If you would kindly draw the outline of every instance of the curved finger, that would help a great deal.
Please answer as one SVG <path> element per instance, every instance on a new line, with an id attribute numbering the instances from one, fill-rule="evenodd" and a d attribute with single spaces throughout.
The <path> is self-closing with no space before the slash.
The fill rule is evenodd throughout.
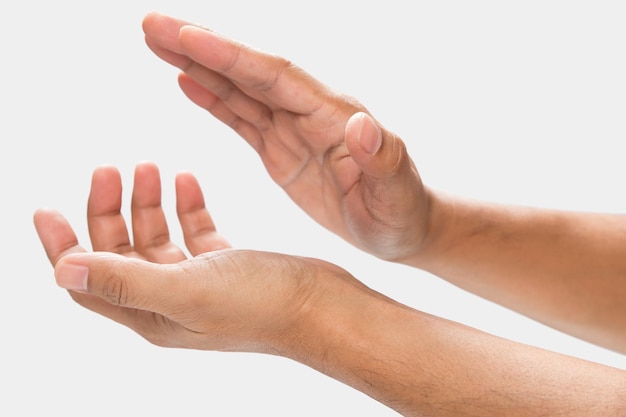
<path id="1" fill-rule="evenodd" d="M 185 259 L 184 253 L 170 241 L 170 236 L 166 218 L 161 205 L 161 185 L 159 169 L 156 165 L 150 162 L 144 162 L 137 165 L 135 171 L 131 208 L 134 250 L 150 261 L 162 263 L 174 263 Z"/>
<path id="2" fill-rule="evenodd" d="M 204 198 L 200 187 L 195 177 L 191 173 L 182 172 L 177 175 L 176 180 L 177 212 L 183 233 L 186 245 L 192 255 L 195 256 L 206 252 L 230 248 L 230 244 L 222 236 L 217 233 L 215 225 L 211 216 L 206 208 Z"/>
<path id="3" fill-rule="evenodd" d="M 396 136 L 382 129 L 368 113 L 358 112 L 351 117 L 346 125 L 345 133 L 346 143 L 352 157 L 363 169 L 369 175 L 376 178 L 382 178 L 394 176 L 403 168 L 408 167 L 409 158 L 403 142 Z"/>
<path id="4" fill-rule="evenodd" d="M 146 37 L 145 42 L 149 49 L 158 57 L 164 61 L 180 69 L 188 68 L 193 62 L 190 58 L 185 55 L 182 55 L 163 47 L 153 39 Z"/>
<path id="5" fill-rule="evenodd" d="M 88 221 L 88 228 L 92 244 L 93 250 L 113 252 L 122 254 L 133 252 L 126 224 L 121 212 L 122 196 L 122 183 L 119 171 L 114 166 L 102 166 L 95 169 L 92 176 L 91 189 L 88 201 L 87 215 Z"/>
<path id="6" fill-rule="evenodd" d="M 57 210 L 41 208 L 37 210 L 32 218 L 40 240 L 43 246 L 47 256 L 53 266 L 64 256 L 73 253 L 86 252 L 79 244 L 76 236 L 73 230 L 65 218 Z"/>
<path id="7" fill-rule="evenodd" d="M 189 99 L 198 106 L 207 110 L 216 118 L 231 128 L 245 140 L 258 152 L 262 146 L 262 136 L 256 127 L 236 114 L 218 97 L 184 73 L 179 74 L 179 84 L 182 90 Z"/>
<path id="8" fill-rule="evenodd" d="M 95 253 L 75 254 L 62 258 L 55 267 L 55 277 L 60 286 L 73 291 L 72 296 L 78 303 L 125 325 L 133 329 L 152 342 L 163 346 L 188 346 L 198 333 L 190 327 L 198 324 L 198 311 L 210 309 L 219 297 L 213 299 L 212 280 L 215 276 L 216 270 L 211 259 L 197 262 L 193 266 L 186 263 L 164 265 L 105 252 Z M 82 276 L 75 272 L 82 271 Z"/>
<path id="9" fill-rule="evenodd" d="M 65 276 L 56 275 L 57 282 L 60 286 L 69 290 L 68 292 L 77 303 L 93 311 L 103 315 L 134 330 L 153 343 L 163 346 L 169 345 L 168 340 L 175 341 L 187 334 L 184 328 L 166 319 L 160 320 L 155 320 L 155 314 L 147 311 L 135 310 L 113 305 L 107 302 L 100 297 L 84 293 L 82 287 L 86 281 L 81 275 L 85 269 L 82 265 L 71 266 L 65 269 Z M 33 217 L 34 225 L 49 259 L 53 266 L 57 265 L 62 258 L 75 253 L 85 253 L 84 249 L 79 245 L 75 234 L 68 222 L 57 210 L 43 208 L 37 210 Z"/>
<path id="10" fill-rule="evenodd" d="M 266 106 L 241 91 L 228 79 L 200 65 L 187 56 L 181 46 L 178 38 L 181 27 L 189 25 L 189 23 L 178 19 L 155 12 L 151 12 L 145 17 L 143 23 L 143 29 L 146 34 L 145 41 L 147 45 L 159 58 L 184 71 L 200 85 L 211 91 L 212 95 L 218 96 L 224 101 L 230 101 L 234 111 L 239 117 L 259 124 L 270 116 L 269 112 Z"/>
<path id="11" fill-rule="evenodd" d="M 243 91 L 236 85 L 227 78 L 196 63 L 192 62 L 189 66 L 183 69 L 186 74 L 200 85 L 208 90 L 216 96 L 227 105 L 229 109 L 243 119 L 253 124 L 261 131 L 268 129 L 271 125 L 272 112 L 267 106 Z"/>
<path id="12" fill-rule="evenodd" d="M 71 254 L 60 259 L 55 266 L 55 277 L 59 285 L 66 289 L 96 296 L 113 306 L 150 311 L 163 315 L 172 314 L 171 309 L 184 304 L 184 297 L 189 294 L 189 281 L 185 278 L 189 272 L 180 264 L 173 264 L 163 265 L 108 252 L 93 252 L 87 253 Z"/>
<path id="13" fill-rule="evenodd" d="M 264 104 L 273 104 L 288 111 L 300 114 L 311 114 L 321 107 L 327 89 L 324 85 L 284 58 L 261 52 L 250 47 L 234 41 L 214 32 L 195 26 L 188 25 L 181 28 L 179 34 L 180 45 L 186 55 L 199 64 L 222 75 L 243 88 L 248 88 L 261 94 L 269 101 Z"/>

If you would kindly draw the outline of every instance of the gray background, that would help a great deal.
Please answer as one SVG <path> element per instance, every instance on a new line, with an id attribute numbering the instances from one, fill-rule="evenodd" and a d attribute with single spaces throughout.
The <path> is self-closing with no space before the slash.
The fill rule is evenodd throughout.
<path id="1" fill-rule="evenodd" d="M 76 306 L 56 284 L 30 219 L 36 207 L 50 206 L 61 210 L 74 225 L 84 246 L 89 247 L 85 222 L 85 206 L 92 169 L 101 164 L 115 164 L 123 172 L 127 202 L 135 163 L 152 159 L 161 166 L 165 207 L 175 241 L 181 241 L 174 215 L 173 179 L 176 172 L 189 169 L 199 177 L 218 228 L 235 246 L 318 257 L 341 265 L 373 288 L 416 308 L 515 340 L 625 369 L 625 357 L 568 337 L 458 289 L 426 273 L 380 261 L 358 251 L 313 223 L 271 182 L 253 151 L 236 135 L 189 102 L 178 89 L 175 70 L 159 60 L 144 45 L 140 22 L 147 11 L 157 10 L 203 24 L 256 47 L 288 57 L 322 81 L 361 100 L 383 124 L 403 137 L 426 183 L 459 195 L 501 202 L 578 210 L 626 212 L 624 150 L 626 102 L 626 10 L 622 2 L 538 1 L 512 2 L 485 1 L 387 2 L 327 1 L 308 3 L 271 1 L 123 1 L 95 2 L 35 0 L 3 3 L 0 7 L 1 76 L 0 81 L 0 188 L 2 192 L 0 254 L 2 276 L 0 381 L 2 385 L 0 415 L 166 415 L 191 416 L 296 415 L 303 416 L 338 415 L 391 416 L 395 413 L 364 395 L 302 365 L 280 358 L 258 355 L 162 349 L 152 346 L 128 329 Z"/>

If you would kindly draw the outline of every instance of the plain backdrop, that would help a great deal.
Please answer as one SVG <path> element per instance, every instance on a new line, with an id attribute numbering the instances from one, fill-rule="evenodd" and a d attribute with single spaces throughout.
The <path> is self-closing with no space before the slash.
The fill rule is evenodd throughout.
<path id="1" fill-rule="evenodd" d="M 288 58 L 335 89 L 358 98 L 383 124 L 403 137 L 426 183 L 451 193 L 498 202 L 574 210 L 626 212 L 624 142 L 626 138 L 626 6 L 620 1 L 427 1 L 405 2 L 325 1 L 305 2 L 234 0 L 224 1 L 33 1 L 3 2 L 0 8 L 1 75 L 0 80 L 1 300 L 0 415 L 129 416 L 307 416 L 334 415 L 392 416 L 397 414 L 364 395 L 296 362 L 269 356 L 156 348 L 128 329 L 79 307 L 55 284 L 52 271 L 32 226 L 32 215 L 37 207 L 55 207 L 73 223 L 84 247 L 90 248 L 84 221 L 91 171 L 100 164 L 114 164 L 123 172 L 125 204 L 129 201 L 134 165 L 148 159 L 160 164 L 165 208 L 175 242 L 182 242 L 174 214 L 173 181 L 176 171 L 189 170 L 197 174 L 219 230 L 234 246 L 316 257 L 341 265 L 369 286 L 415 308 L 521 342 L 625 369 L 625 357 L 567 336 L 458 289 L 427 273 L 381 261 L 356 250 L 313 222 L 272 183 L 252 149 L 234 133 L 187 100 L 176 85 L 177 70 L 155 58 L 145 45 L 140 21 L 148 11 L 156 10 L 200 23 L 253 46 Z"/>

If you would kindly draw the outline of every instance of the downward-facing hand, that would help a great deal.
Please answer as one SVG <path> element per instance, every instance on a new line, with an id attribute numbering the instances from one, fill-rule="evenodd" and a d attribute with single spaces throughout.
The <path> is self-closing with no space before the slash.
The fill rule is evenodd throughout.
<path id="1" fill-rule="evenodd" d="M 257 151 L 271 176 L 295 202 L 319 223 L 358 247 L 384 259 L 401 260 L 414 254 L 425 240 L 430 219 L 430 195 L 424 187 L 403 143 L 397 136 L 383 128 L 356 100 L 331 90 L 286 59 L 258 51 L 214 32 L 162 14 L 152 13 L 145 17 L 143 24 L 147 44 L 160 58 L 182 70 L 179 80 L 181 88 L 192 101 L 232 128 Z"/>

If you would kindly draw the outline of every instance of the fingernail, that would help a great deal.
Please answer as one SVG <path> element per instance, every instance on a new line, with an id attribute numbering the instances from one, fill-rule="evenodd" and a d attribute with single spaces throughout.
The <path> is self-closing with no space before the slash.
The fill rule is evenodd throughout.
<path id="1" fill-rule="evenodd" d="M 68 264 L 60 264 L 55 270 L 55 276 L 57 284 L 64 289 L 85 292 L 87 292 L 87 286 L 88 268 L 84 266 Z"/>
<path id="2" fill-rule="evenodd" d="M 363 114 L 361 117 L 361 123 L 359 135 L 359 139 L 361 148 L 367 153 L 372 155 L 376 153 L 379 149 L 382 143 L 382 133 L 380 129 L 376 124 L 371 121 L 367 115 Z"/>

